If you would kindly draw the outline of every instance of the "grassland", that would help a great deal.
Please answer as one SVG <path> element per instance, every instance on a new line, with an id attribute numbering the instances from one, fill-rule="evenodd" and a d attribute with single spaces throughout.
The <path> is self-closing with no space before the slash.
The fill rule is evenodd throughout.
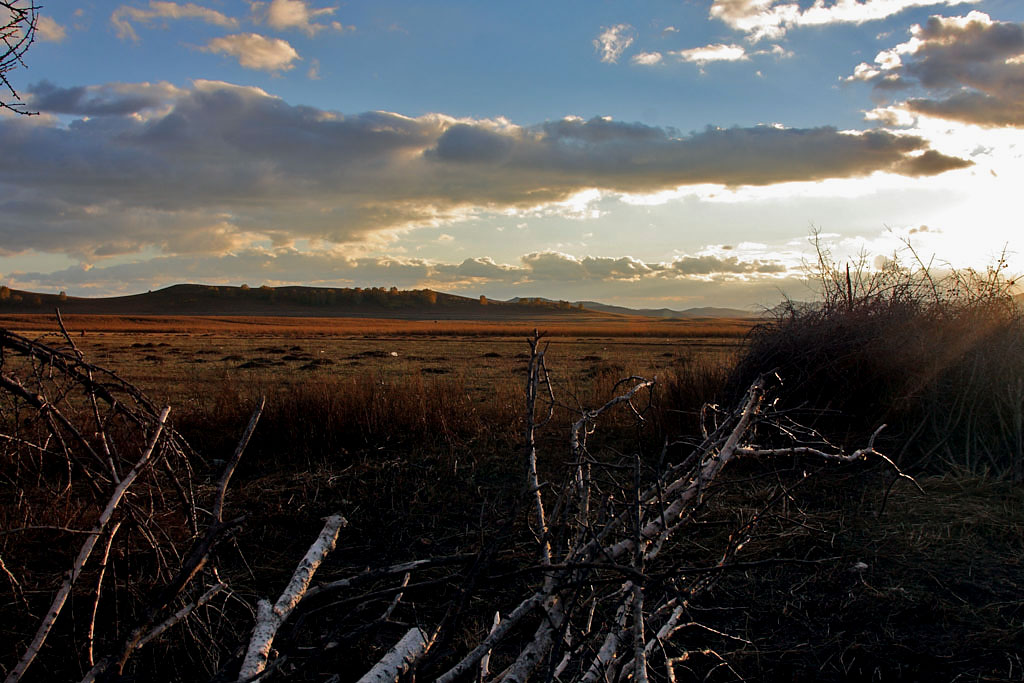
<path id="1" fill-rule="evenodd" d="M 694 364 L 732 367 L 741 340 L 754 322 L 750 320 L 655 321 L 607 316 L 570 322 L 540 319 L 531 324 L 491 321 L 416 321 L 381 319 L 78 316 L 64 316 L 77 346 L 88 357 L 175 406 L 208 407 L 229 389 L 250 398 L 305 383 L 362 383 L 382 380 L 391 383 L 447 383 L 483 402 L 499 387 L 522 384 L 528 349 L 525 339 L 537 328 L 543 331 L 550 341 L 549 356 L 555 376 L 578 392 L 587 391 L 598 377 L 666 374 Z M 49 316 L 35 315 L 0 318 L 0 325 L 59 345 L 64 342 Z"/>
<path id="2" fill-rule="evenodd" d="M 743 336 L 758 321 L 754 318 L 662 319 L 583 312 L 571 316 L 534 314 L 519 319 L 500 315 L 455 319 L 432 319 L 428 312 L 419 311 L 419 318 L 411 319 L 395 317 L 332 317 L 212 315 L 125 315 L 65 314 L 64 318 L 77 333 L 168 334 L 184 335 L 229 334 L 257 337 L 294 336 L 361 336 L 368 335 L 526 337 L 536 329 L 543 330 L 548 337 L 615 337 L 718 338 L 733 339 Z M 0 326 L 13 330 L 38 333 L 53 333 L 53 314 L 8 314 L 0 311 Z"/>
<path id="3" fill-rule="evenodd" d="M 409 588 L 390 621 L 373 621 L 394 596 L 390 593 L 318 607 L 283 633 L 278 646 L 289 662 L 277 674 L 291 680 L 354 680 L 400 636 L 402 625 L 441 623 L 458 603 L 462 616 L 440 659 L 486 633 L 495 608 L 506 609 L 528 585 L 529 576 L 509 571 L 534 542 L 523 500 L 523 408 L 528 334 L 536 327 L 551 333 L 547 359 L 559 404 L 552 420 L 538 435 L 543 480 L 558 483 L 568 460 L 568 428 L 582 407 L 600 405 L 623 375 L 659 376 L 658 389 L 639 402 L 643 424 L 623 411 L 601 421 L 589 444 L 595 456 L 611 464 L 609 485 L 626 454 L 636 452 L 652 471 L 665 438 L 699 439 L 697 412 L 704 402 L 729 400 L 732 369 L 749 353 L 749 321 L 646 321 L 596 318 L 490 321 L 108 316 L 66 316 L 72 341 L 85 356 L 146 390 L 158 403 L 172 405 L 174 425 L 195 448 L 194 479 L 198 497 L 208 495 L 260 395 L 269 403 L 228 495 L 230 514 L 247 514 L 245 525 L 213 558 L 237 597 L 217 603 L 196 625 L 139 652 L 128 673 L 149 680 L 210 680 L 231 671 L 252 600 L 278 591 L 325 515 L 342 509 L 350 523 L 320 577 L 324 581 L 395 561 L 501 550 L 483 574 L 428 573 L 422 586 Z M 1019 653 L 1024 650 L 1024 494 L 1019 486 L 966 472 L 915 471 L 925 493 L 892 478 L 888 468 L 850 466 L 828 471 L 807 458 L 738 467 L 709 493 L 707 505 L 673 551 L 684 565 L 714 564 L 738 528 L 758 518 L 757 532 L 742 551 L 748 567 L 728 572 L 689 605 L 695 626 L 682 632 L 669 655 L 688 657 L 675 668 L 676 680 L 1024 680 Z M 4 617 L 2 663 L 13 661 L 34 621 L 20 612 L 23 600 L 38 608 L 74 546 L 57 528 L 77 526 L 86 506 L 63 492 L 58 504 L 39 506 L 8 488 L 0 530 L 40 526 L 50 531 L 0 534 L 0 555 L 30 593 L 13 585 Z M 122 583 L 114 625 L 130 622 L 133 603 L 149 584 L 130 585 L 125 577 L 158 566 L 146 539 L 128 533 L 116 544 L 111 565 Z M 18 314 L 0 322 L 58 347 L 68 343 L 43 317 Z M 36 680 L 78 680 L 80 655 L 40 663 Z M 9 481 L 25 481 L 31 467 L 7 460 L 2 471 Z M 89 594 L 74 612 L 77 625 L 88 622 Z M 118 640 L 117 632 L 97 636 L 97 650 Z M 8 358 L 4 371 L 31 370 Z M 469 594 L 462 591 L 469 574 L 476 585 Z M 57 642 L 78 642 L 70 629 Z M 43 549 L 63 548 L 55 559 Z M 147 509 L 160 511 L 158 495 Z M 176 656 L 173 672 L 163 663 Z"/>

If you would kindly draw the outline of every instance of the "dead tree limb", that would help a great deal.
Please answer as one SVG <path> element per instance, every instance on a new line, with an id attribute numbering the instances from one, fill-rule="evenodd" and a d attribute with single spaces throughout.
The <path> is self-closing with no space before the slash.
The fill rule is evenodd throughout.
<path id="1" fill-rule="evenodd" d="M 231 458 L 225 467 L 220 480 L 212 512 L 212 516 L 215 524 L 221 523 L 226 494 L 229 482 L 252 436 L 266 403 L 266 397 L 262 396 L 256 409 L 253 413 L 235 449 Z"/>
<path id="2" fill-rule="evenodd" d="M 251 638 L 238 675 L 239 683 L 250 680 L 266 669 L 272 644 L 278 630 L 304 597 L 314 574 L 326 556 L 334 549 L 339 531 L 348 523 L 339 513 L 327 518 L 324 526 L 315 542 L 309 548 L 306 554 L 298 564 L 290 580 L 274 605 L 262 598 L 257 604 L 257 620 L 252 632 Z"/>
<path id="3" fill-rule="evenodd" d="M 412 627 L 397 643 L 372 669 L 359 679 L 358 683 L 397 683 L 401 676 L 408 673 L 418 659 L 425 653 L 428 646 L 428 640 L 425 634 L 417 627 Z"/>
<path id="4" fill-rule="evenodd" d="M 132 468 L 117 486 L 93 527 L 92 531 L 83 544 L 73 564 L 31 643 L 18 663 L 5 679 L 5 683 L 15 683 L 19 681 L 38 653 L 58 617 L 73 586 L 77 580 L 97 541 L 127 490 L 147 465 L 156 447 L 171 408 L 166 407 L 159 416 L 157 425 L 143 454 Z"/>

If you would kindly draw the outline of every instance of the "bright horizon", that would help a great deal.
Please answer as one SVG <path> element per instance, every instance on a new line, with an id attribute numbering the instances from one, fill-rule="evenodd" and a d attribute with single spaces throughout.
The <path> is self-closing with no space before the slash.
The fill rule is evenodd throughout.
<path id="1" fill-rule="evenodd" d="M 3 163 L 0 167 L 0 283 L 15 288 L 83 296 L 130 294 L 179 283 L 429 288 L 470 297 L 587 300 L 639 308 L 772 305 L 785 295 L 807 297 L 801 263 L 814 257 L 809 234 L 816 229 L 840 261 L 864 252 L 882 260 L 910 241 L 923 258 L 982 270 L 1006 249 L 1011 273 L 1022 272 L 1019 193 L 1024 181 L 1024 3 L 1012 0 L 677 0 L 633 5 L 582 1 L 501 4 L 381 2 L 351 5 L 317 0 L 99 3 L 52 0 L 42 8 L 36 42 L 9 78 L 35 116 L 0 115 Z"/>

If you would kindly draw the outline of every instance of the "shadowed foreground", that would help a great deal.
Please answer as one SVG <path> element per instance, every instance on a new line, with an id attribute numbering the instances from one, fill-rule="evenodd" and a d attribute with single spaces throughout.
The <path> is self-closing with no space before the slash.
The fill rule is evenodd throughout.
<path id="1" fill-rule="evenodd" d="M 923 493 L 882 448 L 877 427 L 846 452 L 795 420 L 773 375 L 754 380 L 732 406 L 704 405 L 727 393 L 727 367 L 690 364 L 654 380 L 603 376 L 570 389 L 549 375 L 543 340 L 531 339 L 524 377 L 481 404 L 445 383 L 311 383 L 270 391 L 265 401 L 229 391 L 215 409 L 166 411 L 133 386 L 87 361 L 67 334 L 58 348 L 4 332 L 3 376 L 2 557 L 11 595 L 3 609 L 3 665 L 10 680 L 117 680 L 122 674 L 150 680 L 250 680 L 258 672 L 293 680 L 357 680 L 400 641 L 399 669 L 414 669 L 418 680 L 603 680 L 612 675 L 655 680 L 819 680 L 1020 679 L 1024 499 L 1018 486 L 965 476 L 919 477 Z"/>

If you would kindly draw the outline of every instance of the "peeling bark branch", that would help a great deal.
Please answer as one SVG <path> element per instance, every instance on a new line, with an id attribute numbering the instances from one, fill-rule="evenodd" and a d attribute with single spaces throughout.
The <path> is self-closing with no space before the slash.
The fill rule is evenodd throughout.
<path id="1" fill-rule="evenodd" d="M 437 678 L 436 683 L 450 683 L 469 671 L 479 663 L 483 656 L 489 652 L 520 620 L 541 604 L 545 597 L 542 593 L 535 593 L 517 606 L 497 627 L 492 629 L 489 635 L 457 664 Z"/>
<path id="2" fill-rule="evenodd" d="M 334 549 L 339 531 L 348 523 L 342 515 L 336 514 L 327 518 L 324 526 L 315 542 L 309 548 L 306 554 L 297 566 L 290 580 L 274 605 L 262 598 L 257 605 L 257 620 L 237 679 L 239 683 L 252 679 L 266 668 L 273 641 L 279 628 L 295 609 L 306 593 L 313 575 L 327 555 Z"/>
<path id="3" fill-rule="evenodd" d="M 369 671 L 359 679 L 357 683 L 397 683 L 400 677 L 409 671 L 426 651 L 428 643 L 426 636 L 419 628 L 415 627 L 408 631 L 390 651 Z"/>

